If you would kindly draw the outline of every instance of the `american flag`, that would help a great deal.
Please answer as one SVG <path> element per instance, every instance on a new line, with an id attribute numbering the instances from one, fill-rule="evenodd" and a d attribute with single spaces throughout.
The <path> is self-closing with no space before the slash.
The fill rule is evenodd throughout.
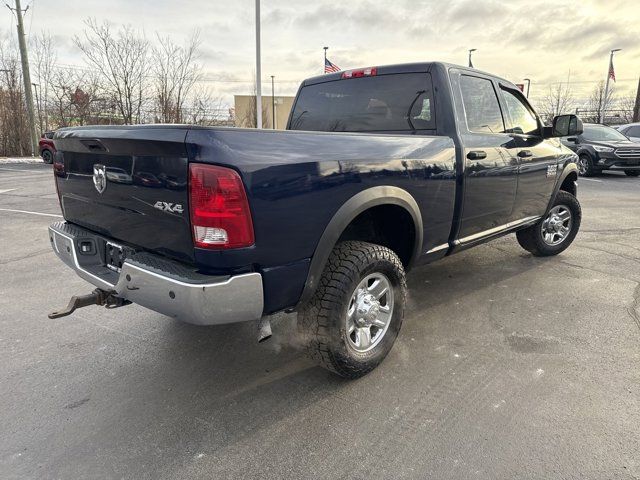
<path id="1" fill-rule="evenodd" d="M 324 73 L 334 73 L 340 71 L 340 68 L 336 65 L 331 62 L 327 59 L 325 57 L 325 62 Z"/>
<path id="2" fill-rule="evenodd" d="M 616 80 L 614 68 L 613 64 L 613 60 L 611 57 L 610 62 L 609 68 L 609 72 L 608 74 L 610 79 L 611 79 L 615 82 Z"/>

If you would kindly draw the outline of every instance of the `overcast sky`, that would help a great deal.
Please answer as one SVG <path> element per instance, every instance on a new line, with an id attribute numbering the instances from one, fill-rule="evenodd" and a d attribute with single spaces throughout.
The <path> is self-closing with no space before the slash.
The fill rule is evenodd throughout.
<path id="1" fill-rule="evenodd" d="M 468 48 L 477 48 L 473 58 L 476 67 L 505 77 L 518 84 L 525 76 L 532 79 L 532 98 L 546 93 L 552 82 L 566 81 L 569 71 L 575 96 L 586 97 L 597 81 L 606 79 L 609 49 L 622 48 L 615 59 L 618 92 L 628 95 L 634 94 L 640 72 L 640 7 L 637 0 L 454 0 L 390 0 L 386 1 L 346 0 L 262 0 L 262 25 L 263 79 L 276 75 L 276 94 L 294 94 L 299 80 L 322 72 L 323 46 L 329 46 L 328 58 L 343 69 L 356 67 L 428 60 L 440 60 L 466 65 Z M 202 59 L 211 88 L 224 95 L 250 93 L 252 72 L 255 68 L 254 0 L 81 0 L 22 0 L 30 9 L 24 23 L 32 35 L 47 29 L 54 37 L 59 47 L 59 63 L 83 66 L 83 59 L 72 43 L 72 35 L 82 33 L 84 19 L 90 16 L 117 24 L 130 23 L 151 40 L 157 32 L 182 42 L 194 29 L 200 29 L 203 41 Z M 14 32 L 16 26 L 6 7 L 0 17 L 1 33 Z M 270 85 L 265 85 L 266 93 L 270 93 Z"/>

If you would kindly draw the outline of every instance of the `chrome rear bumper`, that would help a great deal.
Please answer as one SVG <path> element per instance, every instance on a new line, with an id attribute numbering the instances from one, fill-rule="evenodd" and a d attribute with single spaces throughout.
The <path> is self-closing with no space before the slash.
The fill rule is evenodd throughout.
<path id="1" fill-rule="evenodd" d="M 104 247 L 109 239 L 71 224 L 56 222 L 49 227 L 49 234 L 52 247 L 56 254 L 83 279 L 102 289 L 113 292 L 120 297 L 176 319 L 199 325 L 212 325 L 261 319 L 264 304 L 261 273 L 254 272 L 232 276 L 208 276 L 197 273 L 185 265 L 148 253 L 135 254 L 125 260 L 119 273 L 107 268 L 104 261 Z M 81 245 L 90 245 L 89 251 L 81 250 Z"/>

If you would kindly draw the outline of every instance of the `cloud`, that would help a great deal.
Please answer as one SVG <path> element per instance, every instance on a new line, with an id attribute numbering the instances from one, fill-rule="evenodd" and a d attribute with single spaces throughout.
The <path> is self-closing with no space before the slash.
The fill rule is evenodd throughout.
<path id="1" fill-rule="evenodd" d="M 355 0 L 339 2 L 332 0 L 269 0 L 262 2 L 262 33 L 263 73 L 290 82 L 279 84 L 284 92 L 295 93 L 297 81 L 322 72 L 322 46 L 329 46 L 330 59 L 344 68 L 428 60 L 442 60 L 454 63 L 466 63 L 467 48 L 477 48 L 473 62 L 480 68 L 517 81 L 524 77 L 532 78 L 540 90 L 550 83 L 564 81 L 569 69 L 576 84 L 577 92 L 589 90 L 605 73 L 608 52 L 612 48 L 624 48 L 616 58 L 616 72 L 619 79 L 636 77 L 640 48 L 640 10 L 633 0 L 564 0 L 509 0 L 395 0 L 391 1 Z M 82 64 L 82 57 L 69 40 L 84 29 L 83 21 L 88 15 L 117 24 L 131 23 L 153 40 L 156 31 L 180 42 L 195 28 L 201 29 L 203 42 L 201 57 L 213 88 L 226 92 L 248 93 L 255 67 L 254 0 L 186 0 L 177 3 L 166 0 L 110 0 L 108 9 L 104 8 L 104 0 L 83 0 L 81 10 L 74 3 L 55 0 L 38 0 L 28 19 L 33 32 L 48 30 L 55 36 L 61 63 Z M 620 91 L 636 87 L 636 81 L 618 81 Z"/>

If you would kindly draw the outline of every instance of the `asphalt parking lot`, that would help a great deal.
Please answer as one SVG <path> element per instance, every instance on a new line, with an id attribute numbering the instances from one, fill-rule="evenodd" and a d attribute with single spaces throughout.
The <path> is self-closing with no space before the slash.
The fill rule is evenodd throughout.
<path id="1" fill-rule="evenodd" d="M 274 339 L 257 345 L 253 325 L 202 327 L 188 326 L 136 306 L 112 310 L 88 307 L 67 318 L 49 320 L 45 314 L 65 304 L 71 295 L 92 291 L 51 253 L 46 228 L 60 213 L 49 165 L 0 164 L 0 478 L 134 478 L 453 478 L 640 478 L 640 179 L 611 174 L 580 181 L 579 195 L 583 208 L 583 226 L 573 246 L 558 257 L 538 260 L 520 248 L 512 235 L 415 271 L 410 276 L 410 306 L 399 340 L 384 364 L 361 381 L 344 381 L 313 365 L 298 350 L 293 316 L 280 316 L 274 323 Z"/>

